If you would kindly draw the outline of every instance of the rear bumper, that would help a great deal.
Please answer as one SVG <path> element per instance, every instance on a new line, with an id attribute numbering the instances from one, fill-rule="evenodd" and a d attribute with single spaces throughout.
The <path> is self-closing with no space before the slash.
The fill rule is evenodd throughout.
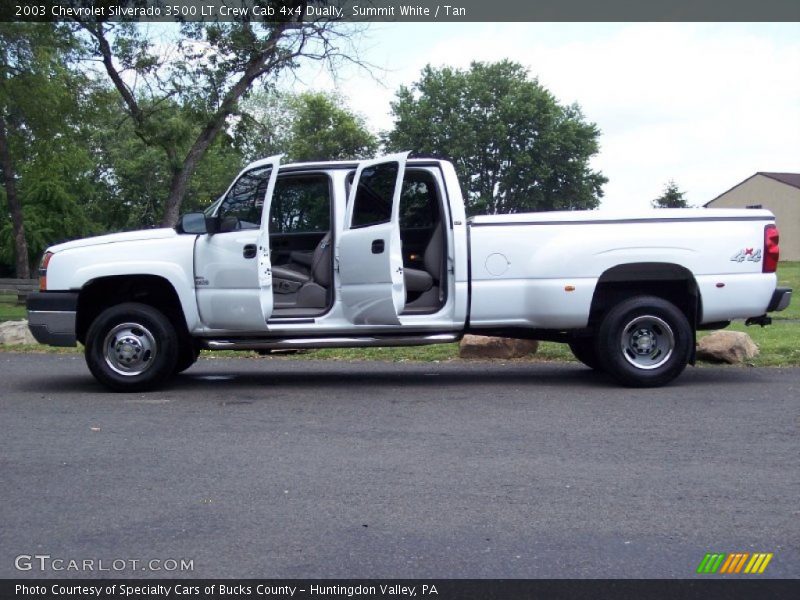
<path id="1" fill-rule="evenodd" d="M 781 311 L 785 309 L 789 306 L 791 300 L 792 292 L 792 288 L 776 288 L 767 309 L 767 312 Z"/>
<path id="2" fill-rule="evenodd" d="M 28 295 L 26 306 L 28 314 L 28 326 L 35 339 L 40 343 L 53 346 L 72 347 L 76 346 L 76 321 L 78 297 L 78 292 L 36 292 Z"/>

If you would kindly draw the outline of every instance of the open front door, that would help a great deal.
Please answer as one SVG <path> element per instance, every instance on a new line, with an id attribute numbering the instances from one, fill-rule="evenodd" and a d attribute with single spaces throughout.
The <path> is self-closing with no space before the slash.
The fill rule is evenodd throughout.
<path id="1" fill-rule="evenodd" d="M 264 199 L 257 245 L 258 275 L 259 297 L 263 321 L 265 324 L 272 314 L 274 301 L 273 297 L 271 259 L 270 254 L 269 219 L 271 206 L 282 155 L 276 155 L 267 159 L 271 167 L 267 189 Z"/>
<path id="2" fill-rule="evenodd" d="M 256 163 L 241 173 L 226 193 L 215 214 L 220 225 L 218 233 L 199 235 L 195 243 L 195 278 L 197 303 L 203 325 L 211 329 L 245 332 L 261 332 L 267 330 L 267 321 L 272 313 L 273 304 L 268 223 L 269 212 L 281 157 L 275 156 Z"/>
<path id="3" fill-rule="evenodd" d="M 338 262 L 341 288 L 340 292 L 345 316 L 354 324 L 400 325 L 399 316 L 405 304 L 405 292 L 399 220 L 400 196 L 408 152 L 359 163 L 349 194 L 344 230 L 339 239 L 336 256 Z"/>

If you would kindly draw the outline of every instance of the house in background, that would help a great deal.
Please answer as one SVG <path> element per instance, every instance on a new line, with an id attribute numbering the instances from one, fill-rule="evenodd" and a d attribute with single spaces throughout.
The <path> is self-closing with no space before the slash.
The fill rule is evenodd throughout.
<path id="1" fill-rule="evenodd" d="M 800 173 L 758 172 L 707 203 L 705 208 L 761 208 L 769 210 L 776 216 L 776 223 L 780 232 L 780 260 L 800 261 Z"/>

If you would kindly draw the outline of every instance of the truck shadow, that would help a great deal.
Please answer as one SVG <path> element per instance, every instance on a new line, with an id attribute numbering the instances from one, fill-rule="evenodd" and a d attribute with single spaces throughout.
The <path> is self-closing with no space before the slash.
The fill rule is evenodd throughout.
<path id="1" fill-rule="evenodd" d="M 184 392 L 202 392 L 193 396 L 205 396 L 210 393 L 223 397 L 245 390 L 280 392 L 311 390 L 367 391 L 379 394 L 381 388 L 394 391 L 398 388 L 423 390 L 437 388 L 443 393 L 450 393 L 461 387 L 465 391 L 485 393 L 500 386 L 517 385 L 531 386 L 531 392 L 544 387 L 580 390 L 583 394 L 588 390 L 628 389 L 620 386 L 607 376 L 574 363 L 458 364 L 419 364 L 405 365 L 366 363 L 319 363 L 271 361 L 255 368 L 249 363 L 244 370 L 233 360 L 222 365 L 203 364 L 175 377 L 158 390 L 128 394 L 114 394 L 94 380 L 90 374 L 60 375 L 27 380 L 18 387 L 22 391 L 56 394 L 65 392 L 117 396 L 172 394 Z M 756 385 L 769 378 L 767 370 L 720 367 L 689 368 L 663 391 L 681 388 L 747 384 Z"/>

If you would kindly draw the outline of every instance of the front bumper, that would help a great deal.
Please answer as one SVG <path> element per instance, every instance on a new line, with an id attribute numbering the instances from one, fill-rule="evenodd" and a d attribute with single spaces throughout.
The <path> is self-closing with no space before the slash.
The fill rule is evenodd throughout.
<path id="1" fill-rule="evenodd" d="M 40 343 L 53 346 L 72 347 L 76 346 L 76 321 L 78 298 L 78 292 L 36 292 L 28 295 L 26 305 L 28 316 L 28 326 L 35 339 Z"/>
<path id="2" fill-rule="evenodd" d="M 785 309 L 789 306 L 791 300 L 792 292 L 792 288 L 777 288 L 774 292 L 766 312 L 781 311 Z"/>

